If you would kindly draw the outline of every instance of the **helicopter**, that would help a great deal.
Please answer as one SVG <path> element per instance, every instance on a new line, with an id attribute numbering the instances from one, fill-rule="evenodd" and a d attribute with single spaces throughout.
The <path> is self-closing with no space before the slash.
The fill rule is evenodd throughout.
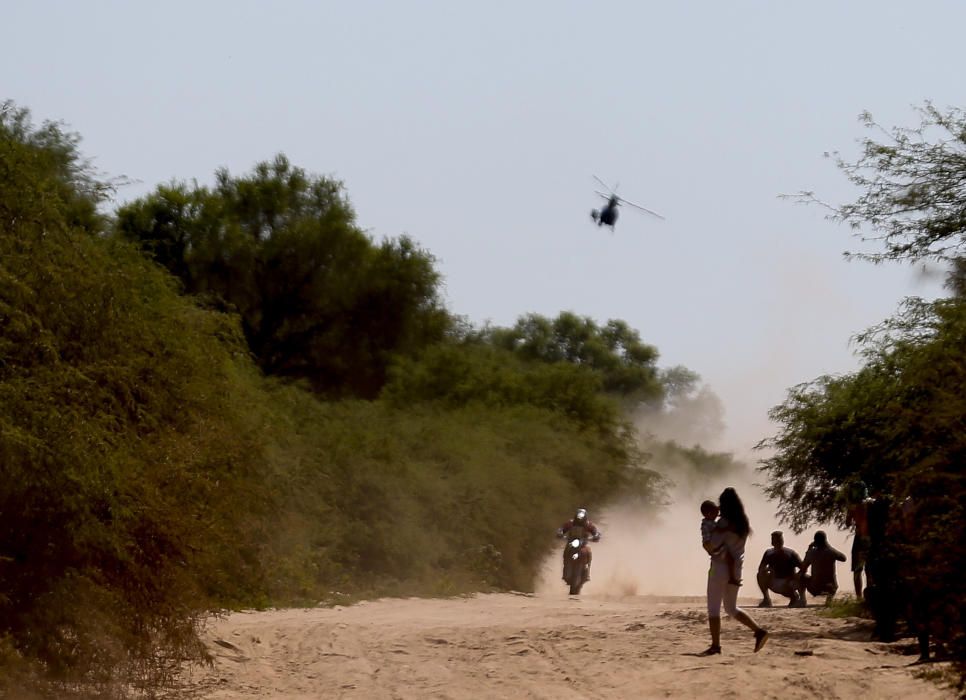
<path id="1" fill-rule="evenodd" d="M 616 194 L 616 189 L 619 185 L 619 183 L 612 189 L 598 177 L 594 174 L 593 178 L 608 191 L 609 195 L 599 191 L 595 191 L 598 195 L 607 200 L 607 204 L 600 210 L 595 209 L 591 211 L 591 218 L 600 226 L 607 224 L 613 229 L 618 217 L 618 205 L 625 204 L 634 207 L 663 220 L 665 217 L 652 210 L 629 201 L 621 197 Z"/>

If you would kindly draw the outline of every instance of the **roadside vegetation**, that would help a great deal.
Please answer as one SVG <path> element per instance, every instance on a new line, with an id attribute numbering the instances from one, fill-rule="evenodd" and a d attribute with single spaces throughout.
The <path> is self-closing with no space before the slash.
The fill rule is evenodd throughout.
<path id="1" fill-rule="evenodd" d="M 27 111 L 7 102 L 0 111 L 0 692 L 41 697 L 152 695 L 184 661 L 205 659 L 198 626 L 211 611 L 273 605 L 316 605 L 380 595 L 450 595 L 473 591 L 530 588 L 561 516 L 580 503 L 596 508 L 620 494 L 648 507 L 662 500 L 664 480 L 649 469 L 627 417 L 628 407 L 645 403 L 659 411 L 668 392 L 655 363 L 659 354 L 622 321 L 598 322 L 566 312 L 553 319 L 525 314 L 513 328 L 475 328 L 442 306 L 434 258 L 408 237 L 375 241 L 359 229 L 341 183 L 305 173 L 281 155 L 241 176 L 218 172 L 213 187 L 173 182 L 113 211 L 109 207 L 114 182 L 100 180 L 80 154 L 77 137 L 55 122 L 35 125 Z"/>
<path id="2" fill-rule="evenodd" d="M 932 301 L 907 299 L 894 317 L 856 337 L 864 366 L 852 374 L 821 377 L 790 389 L 785 401 L 770 413 L 780 430 L 761 445 L 774 451 L 761 468 L 768 479 L 768 494 L 778 501 L 780 513 L 797 532 L 812 524 L 833 521 L 845 526 L 849 492 L 861 482 L 875 498 L 877 518 L 870 531 L 873 545 L 869 568 L 879 577 L 871 610 L 884 639 L 891 636 L 897 620 L 912 633 L 928 632 L 933 654 L 962 663 L 966 657 L 966 584 L 961 573 L 966 569 L 966 301 L 966 113 L 957 109 L 942 111 L 927 103 L 920 110 L 921 123 L 913 128 L 882 128 L 866 114 L 863 120 L 875 136 L 863 140 L 861 156 L 854 162 L 836 156 L 838 165 L 861 193 L 854 203 L 832 206 L 805 192 L 802 199 L 829 207 L 832 219 L 847 224 L 873 248 L 851 257 L 879 263 L 888 261 L 939 264 L 946 270 L 948 297 Z"/>

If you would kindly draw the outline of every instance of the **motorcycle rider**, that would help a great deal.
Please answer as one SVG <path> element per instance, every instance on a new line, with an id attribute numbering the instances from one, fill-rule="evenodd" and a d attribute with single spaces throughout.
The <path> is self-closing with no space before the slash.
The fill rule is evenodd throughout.
<path id="1" fill-rule="evenodd" d="M 581 507 L 576 510 L 574 517 L 563 524 L 557 531 L 557 538 L 563 538 L 568 542 L 573 539 L 597 542 L 601 537 L 601 531 L 589 520 L 587 510 Z M 585 544 L 580 552 L 586 557 L 586 564 L 584 582 L 590 581 L 590 570 L 592 555 L 590 547 Z M 563 552 L 564 571 L 566 571 L 567 557 L 567 549 L 565 545 Z M 562 578 L 566 582 L 566 577 Z"/>

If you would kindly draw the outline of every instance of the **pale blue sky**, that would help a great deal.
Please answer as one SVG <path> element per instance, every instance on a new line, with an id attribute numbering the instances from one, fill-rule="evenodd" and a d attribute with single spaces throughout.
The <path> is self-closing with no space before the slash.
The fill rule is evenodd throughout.
<path id="1" fill-rule="evenodd" d="M 843 262 L 841 251 L 856 247 L 847 230 L 823 220 L 823 212 L 777 199 L 777 194 L 812 189 L 827 200 L 843 202 L 854 193 L 823 152 L 836 149 L 855 155 L 859 112 L 869 110 L 885 124 L 915 125 L 913 106 L 929 98 L 939 106 L 965 106 L 966 5 L 959 1 L 679 2 L 379 2 L 97 1 L 6 1 L 0 48 L 0 95 L 32 110 L 37 119 L 62 119 L 83 136 L 82 147 L 102 171 L 141 181 L 118 194 L 123 201 L 173 178 L 209 182 L 218 166 L 240 173 L 281 151 L 306 170 L 343 179 L 361 225 L 377 237 L 409 234 L 438 257 L 452 312 L 506 326 L 528 311 L 552 316 L 565 309 L 598 319 L 623 318 L 661 351 L 661 366 L 683 364 L 700 373 L 725 402 L 731 448 L 741 451 L 770 431 L 765 415 L 792 384 L 856 367 L 848 337 L 892 313 L 903 295 L 937 295 L 939 284 L 921 284 L 910 269 Z M 592 175 L 621 183 L 620 193 L 667 216 L 663 222 L 625 208 L 615 234 L 593 226 L 588 211 L 599 204 Z"/>

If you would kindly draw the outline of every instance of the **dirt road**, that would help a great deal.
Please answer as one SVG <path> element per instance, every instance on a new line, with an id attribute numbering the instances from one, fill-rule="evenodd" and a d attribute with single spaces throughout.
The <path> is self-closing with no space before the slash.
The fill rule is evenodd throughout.
<path id="1" fill-rule="evenodd" d="M 709 643 L 702 597 L 571 597 L 561 594 L 502 594 L 443 600 L 389 599 L 342 607 L 239 613 L 212 622 L 205 638 L 216 660 L 213 668 L 192 670 L 183 677 L 177 697 L 212 700 L 255 698 L 449 699 L 524 698 L 555 700 L 571 698 L 799 698 L 895 699 L 951 697 L 936 686 L 915 678 L 909 664 L 916 657 L 900 654 L 902 646 L 869 642 L 869 622 L 855 619 L 830 619 L 819 614 L 819 608 L 750 610 L 772 634 L 763 652 L 753 654 L 751 633 L 730 619 L 723 620 L 722 656 L 696 657 Z"/>

